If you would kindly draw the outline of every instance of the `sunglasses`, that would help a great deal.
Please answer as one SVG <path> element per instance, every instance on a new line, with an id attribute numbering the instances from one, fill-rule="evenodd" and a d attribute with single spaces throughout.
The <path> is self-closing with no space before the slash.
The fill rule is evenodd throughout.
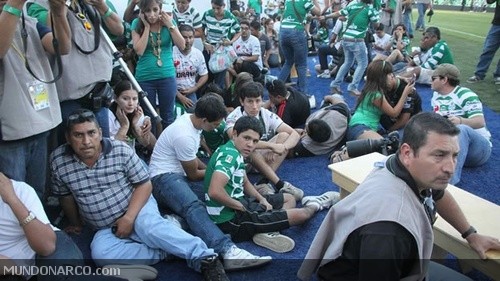
<path id="1" fill-rule="evenodd" d="M 97 119 L 96 118 L 93 112 L 88 110 L 85 110 L 80 112 L 69 115 L 66 122 L 66 127 L 68 128 L 72 126 L 70 125 L 82 123 L 89 121 L 94 121 Z"/>

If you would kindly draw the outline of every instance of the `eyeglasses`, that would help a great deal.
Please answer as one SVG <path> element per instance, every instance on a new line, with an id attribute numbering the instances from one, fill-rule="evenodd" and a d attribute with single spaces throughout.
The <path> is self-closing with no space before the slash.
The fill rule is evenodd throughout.
<path id="1" fill-rule="evenodd" d="M 83 111 L 69 115 L 67 119 L 67 123 L 69 124 L 76 123 L 80 123 L 86 121 L 87 121 L 90 119 L 95 119 L 95 116 L 93 112 L 88 110 L 85 110 Z"/>
<path id="2" fill-rule="evenodd" d="M 443 79 L 445 77 L 439 76 L 433 76 L 431 77 L 432 81 L 433 81 L 439 78 L 439 79 Z"/>

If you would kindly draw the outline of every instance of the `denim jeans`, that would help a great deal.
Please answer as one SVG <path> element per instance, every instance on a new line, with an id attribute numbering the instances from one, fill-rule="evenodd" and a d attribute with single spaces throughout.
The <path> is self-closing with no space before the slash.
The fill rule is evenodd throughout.
<path id="1" fill-rule="evenodd" d="M 280 48 L 283 54 L 285 61 L 283 66 L 277 78 L 282 81 L 286 81 L 290 73 L 292 66 L 295 64 L 298 76 L 298 81 L 297 86 L 300 92 L 307 94 L 307 54 L 308 51 L 307 46 L 307 38 L 304 30 L 300 30 L 291 28 L 281 28 L 279 34 Z"/>
<path id="2" fill-rule="evenodd" d="M 143 91 L 145 91 L 148 95 L 147 97 L 152 106 L 155 108 L 158 100 L 159 114 L 162 120 L 162 125 L 164 129 L 174 121 L 174 111 L 175 99 L 177 91 L 176 81 L 175 77 L 169 77 L 167 78 L 159 79 L 139 82 L 140 85 Z M 143 101 L 141 101 L 141 106 L 147 116 L 153 118 L 152 113 L 148 110 Z M 156 135 L 156 129 L 154 125 L 152 128 L 152 132 Z"/>
<path id="3" fill-rule="evenodd" d="M 55 231 L 56 237 L 56 247 L 55 252 L 48 256 L 44 256 L 36 255 L 35 261 L 37 267 L 46 266 L 55 267 L 80 266 L 84 266 L 83 256 L 79 248 L 65 232 L 61 231 Z M 61 281 L 66 280 L 70 281 L 72 280 L 79 281 L 90 280 L 94 281 L 105 280 L 124 280 L 119 278 L 110 276 L 100 275 L 87 276 L 83 275 L 51 275 L 41 274 L 36 276 L 38 281 Z"/>
<path id="4" fill-rule="evenodd" d="M 457 184 L 460 181 L 462 169 L 464 167 L 477 167 L 482 165 L 487 162 L 491 154 L 492 147 L 490 142 L 484 137 L 478 133 L 470 127 L 466 125 L 461 124 L 457 126 L 460 130 L 459 139 L 459 143 L 460 151 L 457 160 L 455 171 L 450 182 L 453 185 Z"/>
<path id="5" fill-rule="evenodd" d="M 318 48 L 318 57 L 321 69 L 322 70 L 324 70 L 328 69 L 328 55 L 333 55 L 334 59 L 338 61 L 338 65 L 341 65 L 343 62 L 343 56 L 335 47 L 331 47 L 328 45 L 324 45 Z"/>
<path id="6" fill-rule="evenodd" d="M 160 215 L 156 201 L 151 195 L 137 216 L 134 225 L 134 229 L 129 238 L 120 239 L 113 234 L 110 228 L 102 229 L 96 232 L 91 244 L 91 249 L 92 257 L 97 265 L 102 266 L 108 264 L 123 264 L 125 263 L 136 264 L 140 263 L 149 265 L 154 264 L 165 258 L 168 253 L 187 260 L 188 266 L 200 272 L 201 260 L 216 255 L 212 249 L 209 249 L 201 239 L 186 232 L 171 222 L 165 219 Z"/>
<path id="7" fill-rule="evenodd" d="M 347 90 L 350 91 L 357 90 L 358 85 L 362 78 L 368 64 L 367 51 L 366 46 L 364 41 L 356 42 L 347 41 L 343 41 L 342 44 L 344 51 L 344 62 L 338 71 L 335 80 L 331 83 L 330 87 L 333 88 L 340 89 L 340 86 L 353 64 L 355 60 L 357 64 L 354 74 L 352 82 L 348 86 Z"/>
<path id="8" fill-rule="evenodd" d="M 479 61 L 476 67 L 475 75 L 481 79 L 484 79 L 487 71 L 500 45 L 500 25 L 492 25 L 489 31 L 485 40 L 482 53 L 480 56 Z M 500 77 L 500 61 L 499 59 L 494 75 L 494 77 Z"/>
<path id="9" fill-rule="evenodd" d="M 427 9 L 428 4 L 422 3 L 418 3 L 416 4 L 418 12 L 418 17 L 415 28 L 418 29 L 420 28 L 425 29 L 425 12 Z"/>
<path id="10" fill-rule="evenodd" d="M 407 33 L 409 36 L 415 34 L 413 33 L 412 20 L 412 10 L 411 8 L 407 8 L 403 14 L 403 22 L 406 28 L 407 32 Z"/>
<path id="11" fill-rule="evenodd" d="M 196 236 L 201 238 L 209 247 L 214 249 L 216 253 L 223 254 L 234 244 L 214 223 L 209 217 L 205 205 L 196 195 L 193 191 L 187 179 L 184 175 L 176 173 L 163 173 L 152 178 L 153 190 L 153 196 L 157 199 L 159 207 L 171 210 L 186 220 L 191 232 Z"/>
<path id="12" fill-rule="evenodd" d="M 7 175 L 11 179 L 19 181 L 24 181 L 34 188 L 39 198 L 42 199 L 45 190 L 47 161 L 47 144 L 48 132 L 44 132 L 21 140 L 11 141 L 0 141 L 0 171 Z"/>

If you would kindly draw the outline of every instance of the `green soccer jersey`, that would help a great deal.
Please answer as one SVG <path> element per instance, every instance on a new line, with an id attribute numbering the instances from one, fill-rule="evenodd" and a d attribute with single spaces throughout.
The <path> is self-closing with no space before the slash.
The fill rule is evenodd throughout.
<path id="1" fill-rule="evenodd" d="M 226 124 L 224 120 L 223 120 L 219 126 L 213 130 L 212 131 L 208 131 L 202 130 L 202 134 L 208 147 L 210 148 L 212 152 L 225 143 L 226 143 L 227 139 L 226 137 L 225 128 Z"/>
<path id="2" fill-rule="evenodd" d="M 208 195 L 208 190 L 214 172 L 222 172 L 228 179 L 228 181 L 224 188 L 227 194 L 232 198 L 238 200 L 244 196 L 244 187 L 243 185 L 246 172 L 245 167 L 244 159 L 234 145 L 234 141 L 230 140 L 224 145 L 218 148 L 209 161 L 205 174 L 204 183 L 204 187 L 207 211 L 211 219 L 217 224 L 229 221 L 235 217 L 235 210 L 224 206 L 213 200 Z"/>
<path id="3" fill-rule="evenodd" d="M 383 112 L 377 107 L 372 103 L 373 100 L 382 98 L 382 93 L 378 92 L 368 93 L 362 101 L 360 105 L 357 107 L 349 123 L 350 128 L 355 125 L 363 124 L 371 128 L 372 130 L 377 131 L 380 122 L 380 118 Z"/>
<path id="4" fill-rule="evenodd" d="M 293 1 L 285 1 L 285 8 L 283 16 L 281 23 L 281 28 L 292 28 L 296 29 L 303 30 L 306 22 L 306 15 L 314 6 L 311 0 L 297 0 Z"/>
<path id="5" fill-rule="evenodd" d="M 429 69 L 434 69 L 440 64 L 447 63 L 454 64 L 454 62 L 453 57 L 448 45 L 447 44 L 444 40 L 440 40 L 440 41 L 436 43 L 434 47 L 430 50 L 430 55 L 428 59 L 421 65 L 422 68 Z"/>
<path id="6" fill-rule="evenodd" d="M 367 5 L 363 3 L 353 2 L 347 6 L 343 9 L 339 11 L 342 16 L 351 17 L 351 19 L 343 25 L 348 25 L 343 35 L 343 38 L 354 38 L 358 39 L 364 38 L 370 22 L 376 23 L 380 21 L 379 17 L 379 13 L 374 9 L 372 5 Z"/>

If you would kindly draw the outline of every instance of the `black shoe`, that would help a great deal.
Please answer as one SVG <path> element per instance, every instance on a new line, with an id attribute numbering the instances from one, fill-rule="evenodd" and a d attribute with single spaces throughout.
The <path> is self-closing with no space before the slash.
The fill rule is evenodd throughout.
<path id="1" fill-rule="evenodd" d="M 201 272 L 203 276 L 203 279 L 207 281 L 229 281 L 229 279 L 226 274 L 223 266 L 221 262 L 217 257 L 218 256 L 212 256 L 214 257 L 207 258 L 201 261 Z"/>

